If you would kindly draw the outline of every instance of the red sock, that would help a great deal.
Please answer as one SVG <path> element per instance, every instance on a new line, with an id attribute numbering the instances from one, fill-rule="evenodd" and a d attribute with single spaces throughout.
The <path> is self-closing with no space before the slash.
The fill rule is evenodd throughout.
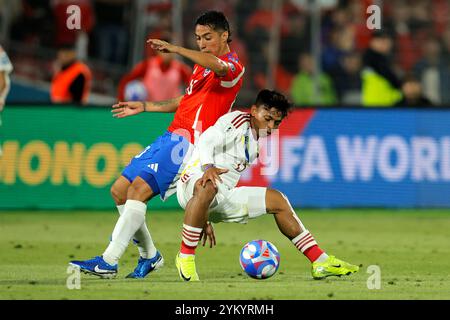
<path id="1" fill-rule="evenodd" d="M 315 245 L 307 249 L 303 252 L 306 257 L 312 262 L 316 261 L 324 252 L 317 246 L 319 245 Z"/>
<path id="2" fill-rule="evenodd" d="M 195 253 L 196 245 L 195 247 L 187 246 L 182 240 L 181 244 L 180 253 L 184 254 L 195 255 Z"/>
<path id="3" fill-rule="evenodd" d="M 198 244 L 202 230 L 202 228 L 198 228 L 183 224 L 182 240 L 181 244 L 180 253 L 190 255 L 195 255 L 195 250 Z"/>
<path id="4" fill-rule="evenodd" d="M 321 255 L 321 254 L 325 252 L 319 248 L 315 240 L 308 230 L 304 230 L 300 235 L 291 240 L 297 248 L 299 250 L 312 262 L 316 261 Z"/>

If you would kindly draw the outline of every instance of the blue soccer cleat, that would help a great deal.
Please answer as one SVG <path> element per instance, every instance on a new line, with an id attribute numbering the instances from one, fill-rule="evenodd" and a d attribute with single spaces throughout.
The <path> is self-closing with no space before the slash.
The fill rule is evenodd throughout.
<path id="1" fill-rule="evenodd" d="M 162 256 L 158 250 L 155 256 L 156 257 L 150 258 L 152 259 L 147 259 L 140 257 L 138 261 L 138 264 L 134 270 L 134 271 L 127 275 L 126 278 L 145 278 L 150 272 L 155 271 L 156 271 L 162 267 L 164 263 L 164 260 Z"/>
<path id="2" fill-rule="evenodd" d="M 112 278 L 116 276 L 118 271 L 118 267 L 117 264 L 113 266 L 109 264 L 100 256 L 96 256 L 95 258 L 89 260 L 81 261 L 72 261 L 68 264 L 79 268 L 81 272 L 98 276 L 102 278 Z"/>

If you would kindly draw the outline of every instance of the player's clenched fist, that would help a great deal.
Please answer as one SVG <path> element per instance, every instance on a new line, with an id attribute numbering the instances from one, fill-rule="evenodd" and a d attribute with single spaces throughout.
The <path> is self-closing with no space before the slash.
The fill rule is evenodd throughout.
<path id="1" fill-rule="evenodd" d="M 158 51 L 168 53 L 177 53 L 178 47 L 167 42 L 159 39 L 149 39 L 148 38 L 147 43 L 150 44 L 151 48 Z"/>
<path id="2" fill-rule="evenodd" d="M 113 113 L 113 117 L 119 118 L 123 118 L 129 116 L 135 115 L 145 111 L 145 102 L 137 101 L 131 101 L 127 102 L 120 102 L 112 106 L 112 108 L 111 112 Z"/>

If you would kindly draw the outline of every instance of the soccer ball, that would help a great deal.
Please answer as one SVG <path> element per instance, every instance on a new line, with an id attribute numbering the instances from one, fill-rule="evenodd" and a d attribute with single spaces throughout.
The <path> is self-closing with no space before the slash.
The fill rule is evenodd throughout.
<path id="1" fill-rule="evenodd" d="M 135 80 L 128 83 L 125 88 L 125 99 L 128 101 L 143 101 L 147 100 L 148 95 L 147 90 L 145 86 L 141 81 Z"/>
<path id="2" fill-rule="evenodd" d="M 243 270 L 251 277 L 257 279 L 266 279 L 274 275 L 278 269 L 280 262 L 280 256 L 278 250 L 271 242 L 264 240 L 253 240 L 244 245 L 240 254 L 240 264 Z"/>

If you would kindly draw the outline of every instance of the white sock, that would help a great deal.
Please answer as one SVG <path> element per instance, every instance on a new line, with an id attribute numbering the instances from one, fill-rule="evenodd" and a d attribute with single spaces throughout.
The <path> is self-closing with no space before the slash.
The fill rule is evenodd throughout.
<path id="1" fill-rule="evenodd" d="M 144 222 L 138 230 L 134 235 L 134 239 L 137 240 L 137 244 L 139 252 L 141 257 L 146 259 L 153 258 L 156 254 L 157 250 L 152 240 L 151 234 L 150 233 L 147 227 L 145 220 L 144 221 Z"/>
<path id="2" fill-rule="evenodd" d="M 154 244 L 150 233 L 144 220 L 144 222 L 142 225 L 134 235 L 133 239 L 137 244 L 138 249 L 141 257 L 146 259 L 153 258 L 156 254 L 157 250 Z M 124 205 L 118 205 L 117 207 L 119 215 L 123 215 Z"/>
<path id="3" fill-rule="evenodd" d="M 303 232 L 298 235 L 298 236 L 291 240 L 292 242 L 297 248 L 300 251 L 312 262 L 325 262 L 328 257 L 328 255 L 319 248 L 314 238 L 308 230 L 304 230 Z M 322 252 L 318 257 L 316 252 L 308 252 L 307 249 L 314 247 L 315 245 L 316 249 L 322 251 Z"/>
<path id="4" fill-rule="evenodd" d="M 118 205 L 116 206 L 119 213 L 119 215 L 120 217 L 123 213 L 125 205 Z"/>
<path id="5" fill-rule="evenodd" d="M 318 262 L 320 263 L 325 262 L 328 258 L 329 257 L 325 252 L 321 254 L 314 262 Z"/>
<path id="6" fill-rule="evenodd" d="M 112 236 L 112 240 L 103 254 L 103 257 L 106 262 L 112 265 L 116 265 L 125 251 L 132 237 L 145 221 L 146 204 L 140 201 L 134 200 L 127 200 L 124 206 L 123 212 L 115 226 Z"/>
<path id="7" fill-rule="evenodd" d="M 305 230 L 302 232 L 296 237 L 291 240 L 293 244 L 297 247 L 297 249 L 303 253 L 309 248 L 318 244 L 308 230 Z"/>

